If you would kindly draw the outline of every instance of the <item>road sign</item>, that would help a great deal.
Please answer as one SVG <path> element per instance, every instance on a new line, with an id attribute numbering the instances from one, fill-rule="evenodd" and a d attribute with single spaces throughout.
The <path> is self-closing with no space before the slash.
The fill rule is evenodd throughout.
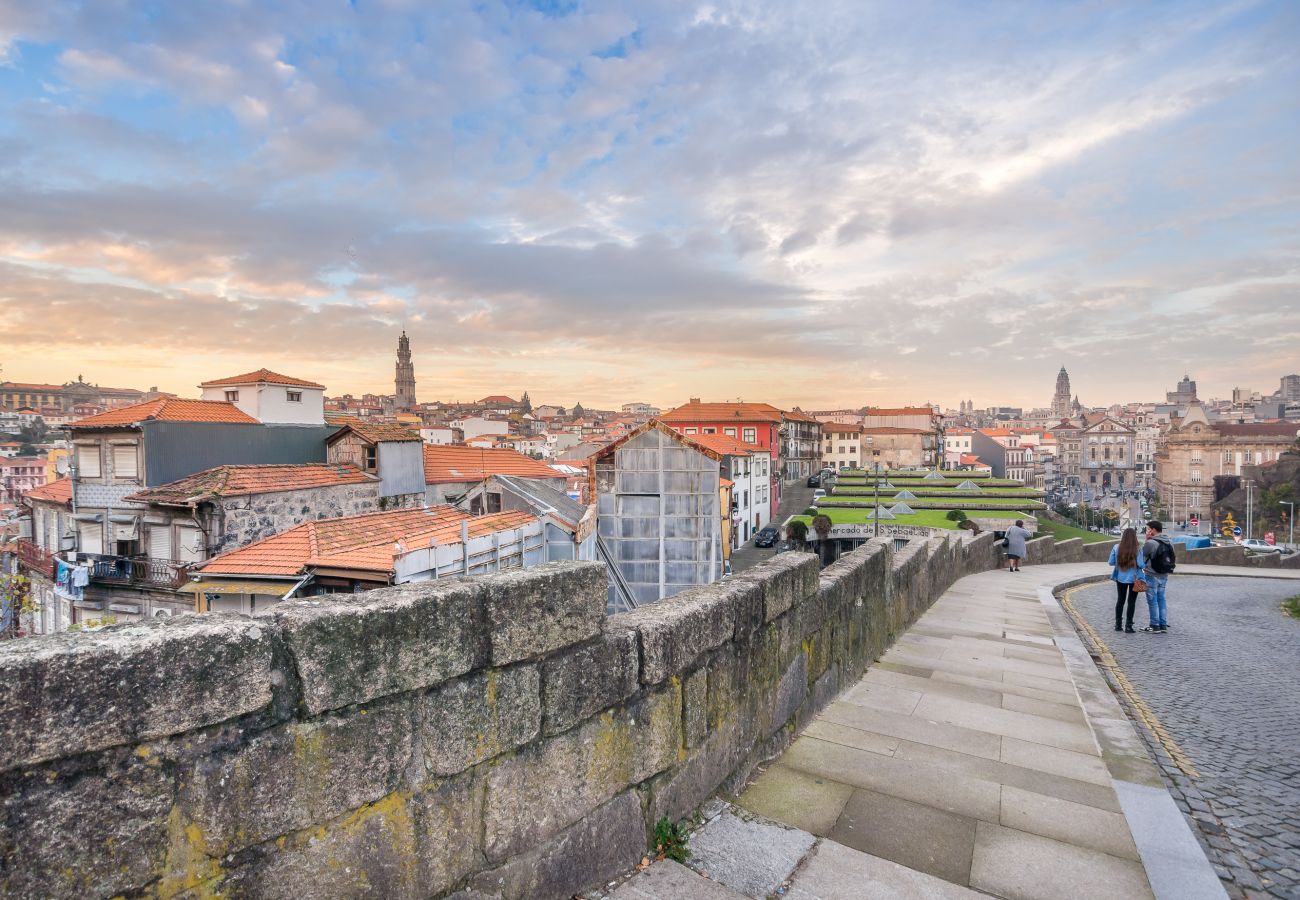
<path id="1" fill-rule="evenodd" d="M 1199 527 L 1199 520 L 1197 516 L 1192 516 L 1190 519 L 1190 525 L 1194 527 Z"/>
<path id="2" fill-rule="evenodd" d="M 1241 526 L 1235 526 L 1232 531 L 1234 536 L 1239 537 L 1243 534 Z"/>

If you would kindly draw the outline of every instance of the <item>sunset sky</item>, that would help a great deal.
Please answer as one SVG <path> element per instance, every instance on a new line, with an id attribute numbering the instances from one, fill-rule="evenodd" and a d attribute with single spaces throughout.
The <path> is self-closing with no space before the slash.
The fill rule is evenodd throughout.
<path id="1" fill-rule="evenodd" d="M 1085 404 L 1160 398 L 1188 371 L 1206 396 L 1227 396 L 1235 385 L 1270 393 L 1300 362 L 1300 3 L 1268 3 L 478 3 L 354 2 L 67 3 L 0 0 L 0 360 L 6 380 L 63 382 L 72 378 L 195 395 L 198 381 L 264 367 L 325 383 L 331 393 L 393 390 L 393 352 L 403 326 L 411 337 L 421 401 L 529 392 L 534 402 L 606 406 L 636 399 L 671 407 L 693 396 L 819 407 L 920 402 L 1046 406 L 1062 364 Z"/>

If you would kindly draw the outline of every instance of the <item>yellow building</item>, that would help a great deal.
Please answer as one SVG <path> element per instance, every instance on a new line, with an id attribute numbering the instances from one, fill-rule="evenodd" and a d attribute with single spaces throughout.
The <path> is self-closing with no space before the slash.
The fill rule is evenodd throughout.
<path id="1" fill-rule="evenodd" d="M 64 448 L 54 448 L 47 453 L 45 464 L 45 483 L 51 483 L 68 474 L 70 464 L 68 460 L 69 454 L 68 450 Z"/>

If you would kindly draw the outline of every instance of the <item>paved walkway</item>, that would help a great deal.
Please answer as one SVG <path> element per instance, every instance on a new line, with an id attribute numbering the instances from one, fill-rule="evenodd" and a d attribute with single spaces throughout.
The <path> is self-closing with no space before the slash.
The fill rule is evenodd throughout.
<path id="1" fill-rule="evenodd" d="M 969 576 L 956 583 L 866 674 L 820 714 L 786 752 L 755 778 L 734 805 L 717 803 L 691 838 L 691 869 L 709 874 L 708 882 L 675 864 L 659 863 L 615 892 L 617 898 L 722 897 L 971 897 L 983 894 L 1012 898 L 1223 898 L 1223 888 L 1162 782 L 1149 754 L 1050 591 L 1056 585 L 1101 574 L 1096 564 L 1029 567 L 1017 574 L 1002 570 Z M 1233 571 L 1273 578 L 1266 570 Z"/>
<path id="2" fill-rule="evenodd" d="M 1070 591 L 1071 606 L 1089 623 L 1103 659 L 1109 654 L 1122 677 L 1121 691 L 1129 691 L 1145 736 L 1170 785 L 1175 801 L 1200 832 L 1232 896 L 1300 897 L 1300 685 L 1300 667 L 1284 662 L 1300 660 L 1300 622 L 1283 614 L 1280 602 L 1300 593 L 1300 582 L 1257 578 L 1177 576 L 1169 593 L 1171 631 L 1167 635 L 1123 634 L 1112 631 L 1115 594 L 1111 584 L 1091 585 Z M 1144 603 L 1136 622 L 1144 624 L 1147 617 Z"/>

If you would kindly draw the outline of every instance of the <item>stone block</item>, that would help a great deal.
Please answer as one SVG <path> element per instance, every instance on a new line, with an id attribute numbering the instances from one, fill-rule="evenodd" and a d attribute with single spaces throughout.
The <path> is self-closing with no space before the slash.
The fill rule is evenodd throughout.
<path id="1" fill-rule="evenodd" d="M 707 688 L 708 674 L 707 669 L 701 668 L 692 673 L 685 679 L 683 692 L 684 730 L 684 740 L 686 748 L 693 748 L 701 742 L 707 732 Z"/>
<path id="2" fill-rule="evenodd" d="M 524 665 L 503 669 L 493 669 L 469 675 L 434 689 L 421 701 L 422 719 L 420 729 L 426 768 L 431 774 L 443 776 L 457 774 L 482 761 L 513 749 L 533 739 L 539 733 L 541 721 L 540 676 L 536 665 Z"/>
<path id="3" fill-rule="evenodd" d="M 483 806 L 483 784 L 480 779 L 463 777 L 440 782 L 415 794 L 410 802 L 419 854 L 419 870 L 424 896 L 437 895 L 482 865 L 479 837 L 481 833 Z"/>
<path id="4" fill-rule="evenodd" d="M 173 801 L 173 783 L 161 767 L 120 751 L 122 759 L 111 761 L 104 771 L 82 774 L 37 769 L 11 774 L 0 785 L 0 897 L 107 897 L 125 893 L 151 881 L 166 855 L 168 840 L 168 813 Z"/>
<path id="5" fill-rule="evenodd" d="M 725 581 L 689 590 L 670 598 L 617 616 L 611 623 L 618 626 L 635 628 L 639 634 L 641 662 L 640 680 L 646 684 L 658 684 L 671 676 L 686 672 L 695 665 L 703 654 L 729 641 L 735 632 L 736 615 L 741 593 Z"/>
<path id="6" fill-rule="evenodd" d="M 727 721 L 718 729 L 712 730 L 681 765 L 654 778 L 651 782 L 648 820 L 653 823 L 664 817 L 677 822 L 715 793 L 743 759 L 748 748 L 748 742 L 741 743 L 739 722 Z"/>
<path id="7" fill-rule="evenodd" d="M 617 796 L 573 825 L 534 849 L 472 879 L 470 889 L 453 897 L 478 900 L 567 900 L 585 889 L 596 887 L 631 869 L 646 852 L 646 827 L 636 792 L 628 791 Z"/>
<path id="8" fill-rule="evenodd" d="M 681 746 L 681 686 L 675 683 L 666 689 L 605 713 L 569 731 L 533 745 L 501 761 L 488 773 L 484 818 L 486 836 L 484 850 L 490 861 L 503 861 L 534 846 L 582 818 L 628 786 L 637 784 L 676 763 Z"/>
<path id="9" fill-rule="evenodd" d="M 422 883 L 421 845 L 409 794 L 394 793 L 336 820 L 294 834 L 281 841 L 260 848 L 247 859 L 242 860 L 213 887 L 215 895 L 268 900 L 333 900 L 340 897 L 370 896 L 413 900 L 430 895 Z M 182 882 L 175 887 L 194 886 Z"/>
<path id="10" fill-rule="evenodd" d="M 153 620 L 111 627 L 94 633 L 66 633 L 29 640 L 4 642 L 0 653 L 0 747 L 0 771 L 103 748 L 176 734 L 257 711 L 271 704 L 275 683 L 284 681 L 273 660 L 273 635 L 269 623 L 234 615 L 216 614 Z"/>
<path id="11" fill-rule="evenodd" d="M 413 709 L 405 697 L 304 722 L 281 725 L 250 738 L 231 751 L 201 756 L 183 767 L 178 808 L 187 825 L 195 826 L 209 852 L 220 856 L 339 816 L 399 789 L 412 755 Z M 179 753 L 191 757 L 196 750 L 181 745 Z"/>
<path id="12" fill-rule="evenodd" d="M 539 657 L 550 652 L 598 636 L 605 618 L 608 583 L 605 565 L 597 562 L 559 562 L 482 578 L 487 589 L 485 607 L 492 665 L 498 666 L 521 660 Z"/>
<path id="13" fill-rule="evenodd" d="M 816 556 L 810 553 L 787 552 L 776 556 L 762 567 L 763 587 L 764 621 L 770 622 L 817 591 L 820 567 Z"/>
<path id="14" fill-rule="evenodd" d="M 800 652 L 783 673 L 774 693 L 770 698 L 767 723 L 763 736 L 769 736 L 782 727 L 800 707 L 807 695 L 808 686 L 807 665 L 807 656 Z"/>
<path id="15" fill-rule="evenodd" d="M 409 584 L 354 595 L 332 594 L 329 599 L 289 600 L 277 607 L 274 619 L 282 626 L 286 645 L 296 661 L 306 709 L 313 714 L 398 693 L 433 686 L 487 664 L 487 632 L 482 611 L 488 582 L 497 576 L 485 576 L 480 579 L 454 579 Z"/>
<path id="16" fill-rule="evenodd" d="M 635 628 L 617 627 L 612 621 L 602 635 L 592 642 L 564 650 L 542 663 L 542 703 L 544 732 L 548 735 L 560 733 L 631 696 L 639 687 L 639 645 Z"/>

